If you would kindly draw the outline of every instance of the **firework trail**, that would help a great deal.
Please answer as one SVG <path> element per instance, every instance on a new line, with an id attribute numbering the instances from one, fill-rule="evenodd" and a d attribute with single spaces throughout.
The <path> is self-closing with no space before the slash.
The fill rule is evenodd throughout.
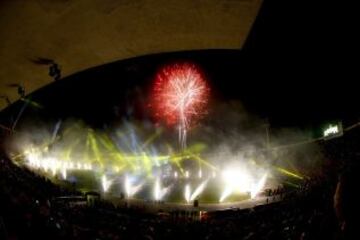
<path id="1" fill-rule="evenodd" d="M 177 125 L 180 146 L 183 150 L 186 146 L 187 132 L 190 126 L 191 121 L 204 114 L 204 110 L 208 101 L 209 89 L 200 70 L 196 65 L 188 63 L 180 63 L 164 66 L 156 76 L 155 82 L 153 104 L 156 116 L 165 119 L 166 122 L 171 125 Z"/>

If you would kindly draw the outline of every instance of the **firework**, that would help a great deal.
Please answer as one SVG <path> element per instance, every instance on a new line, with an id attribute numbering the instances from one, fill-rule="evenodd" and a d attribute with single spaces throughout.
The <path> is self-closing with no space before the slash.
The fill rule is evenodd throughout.
<path id="1" fill-rule="evenodd" d="M 102 187 L 102 188 L 104 192 L 104 193 L 108 192 L 109 189 L 112 183 L 112 181 L 107 179 L 106 175 L 103 175 L 101 179 Z"/>
<path id="2" fill-rule="evenodd" d="M 208 181 L 207 180 L 203 182 L 195 189 L 195 191 L 191 194 L 190 198 L 190 201 L 193 201 L 194 200 L 204 191 Z"/>
<path id="3" fill-rule="evenodd" d="M 177 125 L 180 145 L 183 149 L 186 147 L 187 132 L 190 126 L 191 121 L 204 114 L 204 111 L 208 98 L 209 89 L 199 68 L 193 64 L 185 63 L 180 64 L 167 65 L 161 69 L 156 76 L 154 92 L 154 106 L 156 116 L 164 119 L 170 125 Z"/>

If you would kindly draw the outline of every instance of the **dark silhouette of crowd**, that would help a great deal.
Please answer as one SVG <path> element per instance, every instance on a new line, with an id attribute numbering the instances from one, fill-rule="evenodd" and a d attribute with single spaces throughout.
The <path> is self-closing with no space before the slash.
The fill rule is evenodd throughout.
<path id="1" fill-rule="evenodd" d="M 282 192 L 282 201 L 267 204 L 249 209 L 233 209 L 203 214 L 200 220 L 163 214 L 148 214 L 140 209 L 125 207 L 116 207 L 110 203 L 100 200 L 95 205 L 81 204 L 77 205 L 61 204 L 54 200 L 60 196 L 80 195 L 80 193 L 59 187 L 47 179 L 13 163 L 4 153 L 0 159 L 0 239 L 160 239 L 299 239 L 360 239 L 355 236 L 357 227 L 358 207 L 358 198 L 355 191 L 358 187 L 356 175 L 357 166 L 356 162 L 359 158 L 356 140 L 360 137 L 358 131 L 351 131 L 340 138 L 319 143 L 329 161 L 319 175 L 307 179 L 296 191 Z"/>

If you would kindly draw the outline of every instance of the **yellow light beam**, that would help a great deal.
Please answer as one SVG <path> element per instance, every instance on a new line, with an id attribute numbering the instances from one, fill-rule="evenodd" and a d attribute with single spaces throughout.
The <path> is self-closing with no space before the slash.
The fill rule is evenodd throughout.
<path id="1" fill-rule="evenodd" d="M 144 149 L 158 137 L 162 134 L 162 129 L 157 130 L 153 135 L 152 135 L 142 144 L 141 149 Z"/>
<path id="2" fill-rule="evenodd" d="M 101 160 L 100 153 L 97 142 L 95 138 L 94 132 L 90 131 L 90 140 L 92 148 L 92 150 L 95 156 L 96 160 L 99 164 L 102 168 L 103 166 L 103 162 Z"/>
<path id="3" fill-rule="evenodd" d="M 277 170 L 282 173 L 289 176 L 302 180 L 304 179 L 303 177 L 296 174 L 285 169 L 280 167 L 276 167 Z"/>
<path id="4" fill-rule="evenodd" d="M 208 162 L 197 155 L 193 154 L 195 155 L 190 155 L 193 157 L 203 164 L 213 169 L 214 170 L 218 169 L 213 165 Z"/>

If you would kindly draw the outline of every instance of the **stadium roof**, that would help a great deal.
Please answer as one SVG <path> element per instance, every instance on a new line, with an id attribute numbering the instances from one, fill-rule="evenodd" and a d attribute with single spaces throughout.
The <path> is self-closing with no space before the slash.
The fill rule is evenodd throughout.
<path id="1" fill-rule="evenodd" d="M 19 84 L 25 87 L 27 94 L 54 81 L 48 74 L 48 66 L 39 64 L 39 58 L 51 59 L 60 64 L 62 76 L 67 76 L 79 71 L 118 60 L 154 53 L 199 49 L 241 49 L 261 4 L 262 0 L 211 0 L 199 1 L 187 0 L 177 1 L 159 0 L 155 1 L 135 0 L 120 1 L 112 0 L 80 0 L 76 1 L 62 0 L 37 0 L 31 1 L 9 0 L 0 2 L 0 84 L 1 88 L 0 95 L 9 98 L 11 102 L 16 101 L 19 97 L 15 86 Z M 0 100 L 0 110 L 6 106 L 6 102 L 4 98 Z"/>

